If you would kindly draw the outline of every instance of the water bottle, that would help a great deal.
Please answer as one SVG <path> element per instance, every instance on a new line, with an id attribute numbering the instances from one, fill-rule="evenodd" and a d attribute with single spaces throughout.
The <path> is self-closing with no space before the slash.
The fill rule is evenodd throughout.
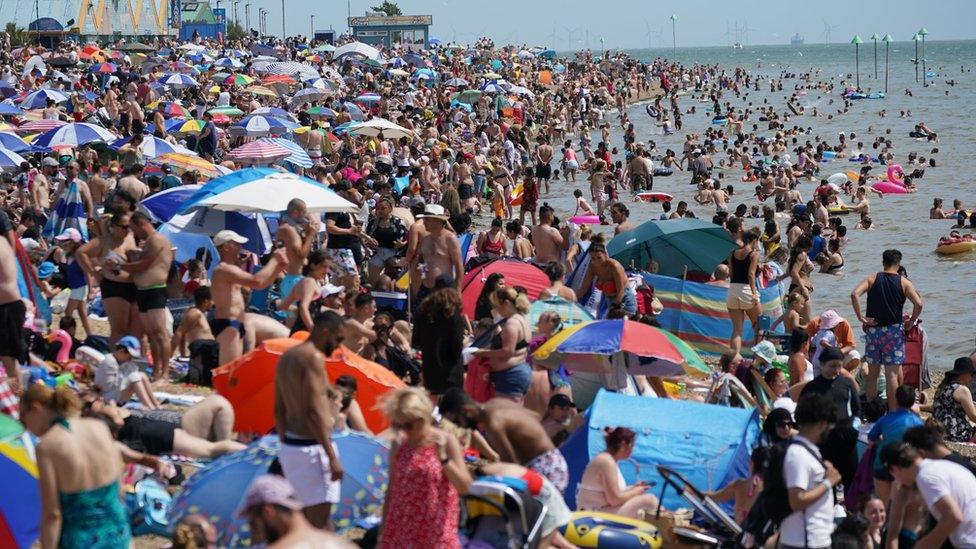
<path id="1" fill-rule="evenodd" d="M 834 520 L 835 524 L 838 524 L 846 518 L 846 509 L 844 503 L 844 496 L 845 490 L 843 484 L 838 484 L 834 489 L 835 498 L 834 513 Z"/>

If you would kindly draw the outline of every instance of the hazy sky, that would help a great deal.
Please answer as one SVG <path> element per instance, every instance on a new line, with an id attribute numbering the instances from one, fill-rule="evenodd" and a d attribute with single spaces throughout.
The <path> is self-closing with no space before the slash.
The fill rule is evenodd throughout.
<path id="1" fill-rule="evenodd" d="M 607 48 L 667 47 L 671 46 L 671 26 L 668 16 L 676 14 L 677 46 L 723 46 L 738 40 L 746 44 L 786 44 L 794 33 L 800 33 L 808 43 L 824 43 L 825 25 L 831 25 L 831 42 L 848 42 L 856 32 L 865 39 L 873 33 L 890 33 L 898 41 L 907 40 L 921 25 L 929 29 L 931 40 L 976 38 L 976 0 L 828 0 L 808 1 L 786 0 L 680 0 L 669 2 L 649 0 L 402 0 L 398 2 L 405 14 L 428 14 L 433 16 L 432 34 L 443 39 L 471 42 L 479 36 L 491 36 L 495 42 L 553 46 L 560 50 L 586 47 L 599 48 L 602 37 Z M 313 14 L 316 29 L 332 27 L 340 31 L 346 28 L 347 1 L 354 15 L 360 15 L 382 0 L 284 0 L 287 34 L 310 33 Z M 250 1 L 251 26 L 257 28 L 258 8 L 268 8 L 268 33 L 281 34 L 282 0 L 239 0 L 237 12 L 243 24 L 245 2 Z M 0 0 L 0 23 L 19 13 L 18 23 L 25 26 L 32 17 L 33 0 Z M 65 11 L 85 0 L 39 0 L 41 13 L 61 19 Z M 223 0 L 220 4 L 233 18 L 233 1 Z M 117 0 L 134 4 L 136 0 Z"/>

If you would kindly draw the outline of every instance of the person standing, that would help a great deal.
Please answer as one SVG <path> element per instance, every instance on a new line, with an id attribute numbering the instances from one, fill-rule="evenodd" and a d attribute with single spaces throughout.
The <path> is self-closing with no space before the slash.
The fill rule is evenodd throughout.
<path id="1" fill-rule="evenodd" d="M 820 374 L 804 386 L 800 393 L 801 398 L 810 394 L 818 394 L 824 396 L 836 411 L 836 421 L 834 426 L 825 436 L 825 440 L 821 445 L 825 458 L 830 459 L 841 473 L 845 484 L 851 486 L 857 464 L 857 454 L 856 449 L 858 433 L 853 426 L 853 419 L 860 416 L 860 404 L 858 389 L 851 376 L 843 367 L 844 356 L 838 348 L 828 347 L 820 354 Z"/>
<path id="2" fill-rule="evenodd" d="M 759 290 L 756 281 L 760 260 L 759 254 L 756 248 L 760 234 L 753 229 L 742 233 L 742 245 L 731 253 L 728 259 L 728 263 L 730 267 L 730 285 L 727 297 L 726 303 L 732 322 L 732 332 L 729 343 L 731 352 L 738 354 L 742 345 L 742 335 L 745 319 L 748 315 L 754 327 L 754 341 L 758 342 L 759 332 L 758 318 L 761 311 Z"/>
<path id="3" fill-rule="evenodd" d="M 284 275 L 280 283 L 279 295 L 283 297 L 288 296 L 294 286 L 298 284 L 303 278 L 303 266 L 305 261 L 312 249 L 317 237 L 320 224 L 315 216 L 309 214 L 305 202 L 297 197 L 287 203 L 286 211 L 281 215 L 275 241 L 279 247 L 283 246 L 287 254 L 288 264 L 284 271 Z"/>
<path id="4" fill-rule="evenodd" d="M 442 394 L 449 388 L 463 388 L 464 364 L 462 356 L 465 335 L 468 330 L 468 325 L 463 315 L 463 306 L 460 293 L 452 286 L 434 290 L 419 306 L 417 315 L 414 319 L 414 328 L 412 332 L 413 346 L 421 351 L 423 358 L 423 383 L 428 392 L 435 396 Z"/>
<path id="5" fill-rule="evenodd" d="M 331 515 L 333 505 L 339 503 L 340 485 L 344 473 L 335 444 L 331 438 L 335 422 L 326 393 L 329 384 L 325 374 L 325 358 L 335 350 L 344 335 L 343 319 L 334 313 L 325 312 L 316 319 L 313 332 L 308 341 L 293 348 L 282 355 L 276 367 L 274 411 L 276 430 L 282 444 L 278 456 L 284 475 L 295 488 L 306 518 L 314 527 L 332 530 Z"/>
<path id="6" fill-rule="evenodd" d="M 136 287 L 136 301 L 139 312 L 139 318 L 148 340 L 153 354 L 154 381 L 168 381 L 170 359 L 172 354 L 171 339 L 167 305 L 167 282 L 174 255 L 172 245 L 166 236 L 156 231 L 149 217 L 140 211 L 130 216 L 131 229 L 135 237 L 142 241 L 143 248 L 139 258 L 133 261 L 121 262 L 110 259 L 106 260 L 106 264 L 110 269 L 121 270 L 131 273 Z"/>
<path id="7" fill-rule="evenodd" d="M 17 260 L 9 238 L 3 237 L 0 241 L 0 360 L 4 369 L 0 374 L 0 383 L 6 382 L 14 396 L 19 395 L 21 386 L 19 363 L 27 358 L 27 349 L 23 335 L 24 324 L 26 313 L 26 306 L 21 297 L 18 286 Z"/>
<path id="8" fill-rule="evenodd" d="M 881 459 L 882 451 L 889 446 L 894 446 L 902 441 L 904 433 L 909 429 L 923 425 L 923 420 L 911 409 L 916 400 L 914 388 L 906 385 L 901 385 L 895 393 L 898 406 L 897 410 L 885 414 L 874 425 L 868 435 L 868 440 L 876 443 L 873 467 L 875 492 L 886 505 L 890 498 L 893 478 L 883 466 Z"/>
<path id="9" fill-rule="evenodd" d="M 852 307 L 865 332 L 866 342 L 865 355 L 868 365 L 868 371 L 866 392 L 869 401 L 878 396 L 878 378 L 883 367 L 887 385 L 886 395 L 889 412 L 896 409 L 895 391 L 902 382 L 901 366 L 905 356 L 905 330 L 914 327 L 917 323 L 922 310 L 922 298 L 911 281 L 899 274 L 903 254 L 896 249 L 886 249 L 882 255 L 882 271 L 867 277 L 855 287 L 851 294 Z M 903 310 L 906 299 L 912 302 L 913 308 L 911 316 L 907 321 L 903 319 Z M 863 293 L 867 293 L 866 314 L 862 314 L 859 299 Z"/>

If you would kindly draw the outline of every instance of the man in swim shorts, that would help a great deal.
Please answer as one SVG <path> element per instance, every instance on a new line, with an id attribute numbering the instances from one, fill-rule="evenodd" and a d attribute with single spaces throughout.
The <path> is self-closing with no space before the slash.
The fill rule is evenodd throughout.
<path id="1" fill-rule="evenodd" d="M 117 268 L 131 273 L 136 287 L 136 301 L 141 321 L 153 355 L 153 373 L 154 381 L 168 381 L 170 359 L 172 355 L 171 337 L 167 304 L 167 282 L 174 255 L 173 248 L 168 238 L 155 230 L 149 217 L 140 211 L 131 214 L 130 223 L 134 235 L 142 244 L 142 251 L 138 259 L 119 264 Z M 110 268 L 115 267 L 113 259 L 106 259 L 106 265 Z"/>
<path id="2" fill-rule="evenodd" d="M 302 267 L 316 240 L 320 224 L 314 215 L 309 215 L 305 202 L 295 197 L 288 204 L 286 210 L 281 217 L 276 235 L 276 247 L 284 247 L 287 255 L 288 263 L 281 281 L 279 294 L 283 297 L 287 296 L 295 285 L 302 279 Z"/>
<path id="3" fill-rule="evenodd" d="M 4 369 L 0 373 L 0 382 L 6 381 L 14 397 L 18 396 L 21 388 L 18 363 L 26 360 L 27 350 L 23 335 L 23 328 L 26 312 L 26 305 L 21 299 L 18 287 L 17 264 L 11 242 L 17 234 L 7 228 L 0 236 L 0 360 Z M 16 405 L 11 403 L 12 410 L 16 412 Z M 5 409 L 4 405 L 0 404 L 0 409 Z"/>

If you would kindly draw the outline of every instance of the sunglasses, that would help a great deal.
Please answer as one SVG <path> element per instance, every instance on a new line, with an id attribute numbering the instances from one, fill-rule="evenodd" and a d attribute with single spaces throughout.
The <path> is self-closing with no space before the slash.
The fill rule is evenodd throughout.
<path id="1" fill-rule="evenodd" d="M 779 428 L 788 427 L 793 428 L 796 424 L 792 421 L 785 420 L 783 421 L 777 422 L 776 426 Z"/>

